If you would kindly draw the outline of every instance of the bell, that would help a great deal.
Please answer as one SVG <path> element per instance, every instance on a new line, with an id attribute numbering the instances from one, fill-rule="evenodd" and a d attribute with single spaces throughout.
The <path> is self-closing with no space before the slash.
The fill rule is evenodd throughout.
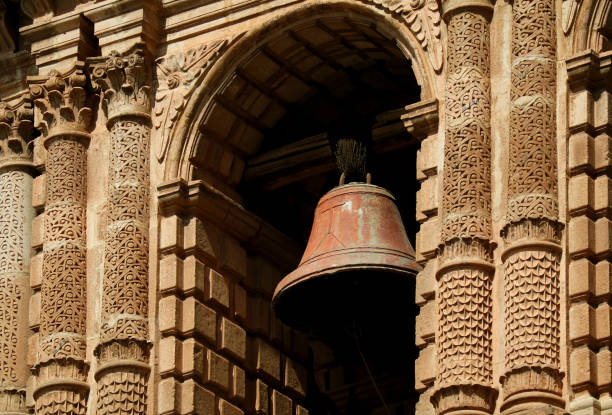
<path id="1" fill-rule="evenodd" d="M 280 281 L 273 296 L 273 307 L 277 317 L 287 325 L 304 330 L 316 330 L 335 329 L 353 324 L 355 320 L 367 320 L 380 313 L 392 313 L 400 307 L 413 301 L 409 296 L 408 289 L 414 282 L 414 276 L 421 268 L 416 262 L 414 250 L 407 237 L 394 197 L 387 191 L 379 186 L 363 183 L 348 183 L 334 188 L 322 197 L 316 208 L 311 234 L 304 254 L 297 268 Z"/>

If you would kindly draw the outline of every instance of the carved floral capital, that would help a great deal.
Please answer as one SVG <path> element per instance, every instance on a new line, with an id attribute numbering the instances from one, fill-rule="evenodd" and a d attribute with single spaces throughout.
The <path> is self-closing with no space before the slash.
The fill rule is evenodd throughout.
<path id="1" fill-rule="evenodd" d="M 102 106 L 109 120 L 121 115 L 129 114 L 150 117 L 151 102 L 150 97 L 150 68 L 146 56 L 144 44 L 138 43 L 129 51 L 123 54 L 113 50 L 108 57 L 101 57 L 88 60 L 93 85 L 102 92 Z"/>
<path id="2" fill-rule="evenodd" d="M 0 101 L 0 166 L 20 164 L 31 165 L 33 145 L 33 112 L 30 94 L 24 93 L 17 102 L 12 102 Z"/>
<path id="3" fill-rule="evenodd" d="M 92 109 L 95 97 L 87 88 L 87 80 L 82 63 L 78 63 L 73 70 L 63 74 L 53 70 L 48 77 L 32 77 L 28 78 L 30 93 L 34 103 L 35 111 L 34 115 L 35 127 L 40 130 L 43 136 L 47 139 L 57 135 L 72 135 L 86 138 L 90 128 L 92 117 Z"/>

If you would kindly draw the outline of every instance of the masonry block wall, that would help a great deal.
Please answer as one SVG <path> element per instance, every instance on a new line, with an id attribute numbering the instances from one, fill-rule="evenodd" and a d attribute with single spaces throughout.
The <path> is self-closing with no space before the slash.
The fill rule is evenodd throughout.
<path id="1" fill-rule="evenodd" d="M 302 407 L 306 392 L 306 364 L 308 356 L 308 343 L 305 336 L 282 324 L 272 313 L 270 302 L 274 288 L 282 276 L 281 272 L 271 261 L 242 247 L 238 240 L 204 219 L 193 216 L 172 216 L 162 218 L 160 230 L 161 252 L 159 279 L 159 312 L 160 318 L 159 367 L 160 377 L 158 403 L 158 414 L 179 414 L 212 413 L 217 409 L 221 415 L 236 415 L 248 413 L 283 415 L 304 415 L 308 412 Z"/>

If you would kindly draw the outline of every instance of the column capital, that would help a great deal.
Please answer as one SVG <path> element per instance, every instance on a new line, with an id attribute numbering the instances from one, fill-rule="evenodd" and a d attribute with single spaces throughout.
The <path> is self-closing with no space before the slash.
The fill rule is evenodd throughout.
<path id="1" fill-rule="evenodd" d="M 88 59 L 89 68 L 94 86 L 102 92 L 103 108 L 107 116 L 109 124 L 115 117 L 129 115 L 143 117 L 149 119 L 151 107 L 150 90 L 152 65 L 143 43 L 137 43 L 129 50 L 122 54 L 113 50 L 108 57 L 99 57 Z"/>
<path id="2" fill-rule="evenodd" d="M 25 91 L 18 98 L 10 101 L 6 100 L 0 100 L 0 169 L 7 167 L 33 167 L 32 158 L 33 116 L 32 101 L 29 92 Z"/>
<path id="3" fill-rule="evenodd" d="M 52 71 L 48 76 L 42 77 L 38 76 L 28 77 L 29 90 L 34 103 L 35 111 L 34 115 L 35 126 L 42 133 L 46 146 L 51 138 L 58 136 L 73 136 L 88 142 L 92 116 L 92 109 L 95 103 L 95 96 L 90 92 L 83 63 L 79 62 L 70 71 L 63 73 Z"/>

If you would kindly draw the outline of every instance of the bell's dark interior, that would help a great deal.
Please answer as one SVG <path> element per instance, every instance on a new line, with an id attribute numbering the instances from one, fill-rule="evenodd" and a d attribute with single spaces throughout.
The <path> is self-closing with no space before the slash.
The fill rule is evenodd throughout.
<path id="1" fill-rule="evenodd" d="M 326 343 L 334 353 L 334 363 L 319 366 L 315 349 L 310 354 L 307 404 L 310 414 L 413 414 L 417 397 L 414 379 L 414 361 L 418 355 L 414 335 L 414 324 L 418 308 L 415 304 L 415 277 L 363 271 L 321 277 L 292 288 L 283 301 L 289 301 L 295 315 L 285 316 L 287 322 L 308 322 L 310 338 Z M 399 118 L 404 107 L 419 100 L 420 91 L 408 59 L 398 50 L 394 40 L 379 34 L 361 47 L 357 46 L 359 38 L 374 35 L 356 29 L 360 26 L 349 22 L 347 32 L 335 33 L 339 41 L 309 47 L 312 54 L 328 59 L 338 79 L 323 80 L 319 86 L 315 85 L 265 135 L 258 152 L 247 160 L 247 171 L 253 171 L 272 157 L 283 157 L 294 144 L 318 140 L 325 143 L 330 131 L 342 123 L 368 126 L 373 142 L 368 158 L 368 170 L 372 176 L 372 183 L 385 188 L 395 196 L 409 240 L 414 247 L 418 224 L 415 218 L 415 200 L 419 185 L 415 178 L 417 141 L 407 133 Z M 311 165 L 298 163 L 285 169 L 283 180 L 247 174 L 239 188 L 245 207 L 260 216 L 305 247 L 310 233 L 316 204 L 324 194 L 338 184 L 340 176 L 330 152 L 325 161 Z M 331 25 L 324 21 L 316 21 L 317 26 L 332 32 Z"/>

